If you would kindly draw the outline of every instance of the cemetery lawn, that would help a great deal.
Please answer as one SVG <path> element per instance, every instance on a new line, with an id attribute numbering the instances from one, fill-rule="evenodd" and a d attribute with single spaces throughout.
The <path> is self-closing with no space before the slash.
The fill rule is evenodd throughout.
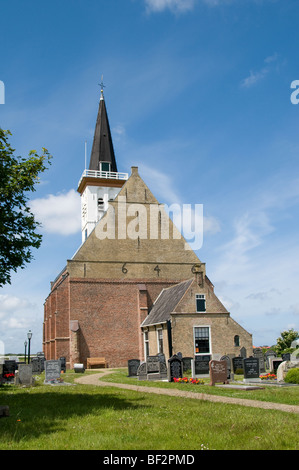
<path id="1" fill-rule="evenodd" d="M 128 390 L 116 389 L 113 385 L 105 387 L 76 384 L 68 386 L 52 386 L 43 384 L 44 375 L 38 376 L 36 386 L 25 388 L 8 385 L 0 386 L 0 405 L 9 405 L 10 417 L 0 418 L 0 450 L 202 450 L 299 450 L 299 439 L 297 431 L 299 424 L 299 415 L 275 410 L 266 410 L 241 406 L 144 393 Z M 282 389 L 285 395 L 292 395 L 289 401 L 285 396 L 285 403 L 295 402 L 295 388 L 299 404 L 299 391 L 297 387 Z M 73 383 L 76 378 L 90 373 L 76 374 L 72 370 L 64 375 L 65 382 Z M 134 384 L 137 379 L 128 379 L 125 371 L 118 371 L 114 377 L 117 381 L 127 380 Z M 204 387 L 204 393 L 213 388 L 212 393 L 220 392 L 215 387 L 186 385 L 189 387 Z M 166 386 L 183 388 L 184 384 L 164 384 Z M 258 394 L 258 399 L 262 400 L 262 395 L 269 392 L 261 390 Z M 243 392 L 247 398 L 254 392 Z M 149 386 L 162 386 L 160 382 Z"/>
<path id="2" fill-rule="evenodd" d="M 188 384 L 172 383 L 160 381 L 140 381 L 136 378 L 132 377 L 128 377 L 127 369 L 119 369 L 112 373 L 102 378 L 103 381 L 111 383 L 121 383 L 151 387 L 168 388 L 181 390 L 185 390 L 191 392 L 208 394 L 248 399 L 256 400 L 275 403 L 279 403 L 289 405 L 295 405 L 299 406 L 299 386 L 282 387 L 267 385 L 262 382 L 260 383 L 261 389 L 259 390 L 245 391 L 233 389 L 225 389 L 216 387 L 212 387 L 208 385 L 210 381 L 209 378 L 204 379 L 206 384 L 207 385 L 198 385 Z M 243 380 L 243 376 L 235 376 L 240 383 L 241 384 Z"/>

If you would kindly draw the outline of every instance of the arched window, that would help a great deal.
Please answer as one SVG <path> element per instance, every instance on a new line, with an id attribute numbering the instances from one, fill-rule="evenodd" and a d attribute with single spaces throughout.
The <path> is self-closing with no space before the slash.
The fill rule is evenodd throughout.
<path id="1" fill-rule="evenodd" d="M 234 346 L 240 346 L 240 340 L 238 335 L 235 335 L 234 338 Z"/>

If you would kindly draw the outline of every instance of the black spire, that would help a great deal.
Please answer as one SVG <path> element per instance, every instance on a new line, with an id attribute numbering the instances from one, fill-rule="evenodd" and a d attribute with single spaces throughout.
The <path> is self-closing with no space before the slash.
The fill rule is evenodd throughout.
<path id="1" fill-rule="evenodd" d="M 101 162 L 110 164 L 110 168 L 108 171 L 117 172 L 117 168 L 111 134 L 108 118 L 105 102 L 103 94 L 103 89 L 101 89 L 101 96 L 97 118 L 92 149 L 91 154 L 90 161 L 89 170 L 95 170 L 97 171 L 102 170 Z M 107 171 L 106 169 L 107 166 L 105 166 L 105 171 Z M 103 86 L 102 82 L 101 84 L 102 88 Z"/>

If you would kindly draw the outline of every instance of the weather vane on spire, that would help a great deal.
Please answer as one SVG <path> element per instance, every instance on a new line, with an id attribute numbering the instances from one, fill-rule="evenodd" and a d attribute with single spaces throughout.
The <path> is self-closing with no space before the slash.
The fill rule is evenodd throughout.
<path id="1" fill-rule="evenodd" d="M 103 74 L 101 78 L 101 82 L 102 83 L 98 84 L 101 88 L 101 99 L 103 99 L 103 89 L 105 86 L 103 82 Z"/>

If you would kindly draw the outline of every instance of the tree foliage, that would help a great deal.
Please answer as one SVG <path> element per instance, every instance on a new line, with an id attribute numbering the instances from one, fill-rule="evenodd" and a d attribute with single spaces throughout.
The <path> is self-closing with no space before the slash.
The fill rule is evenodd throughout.
<path id="1" fill-rule="evenodd" d="M 14 156 L 15 149 L 12 148 L 8 140 L 11 133 L 0 128 L 0 287 L 11 282 L 11 272 L 24 267 L 33 257 L 32 252 L 32 248 L 39 248 L 43 237 L 35 231 L 40 224 L 35 219 L 28 206 L 29 194 L 35 190 L 35 186 L 38 182 L 40 173 L 46 170 L 50 162 L 51 156 L 46 148 L 42 148 L 42 155 L 38 155 L 35 150 L 31 150 L 27 158 L 19 156 Z"/>
<path id="2" fill-rule="evenodd" d="M 291 348 L 291 343 L 299 337 L 299 333 L 292 328 L 292 329 L 287 330 L 282 332 L 280 337 L 277 339 L 277 343 L 275 349 L 278 354 L 280 354 L 283 352 L 289 352 L 291 351 L 287 351 Z"/>

